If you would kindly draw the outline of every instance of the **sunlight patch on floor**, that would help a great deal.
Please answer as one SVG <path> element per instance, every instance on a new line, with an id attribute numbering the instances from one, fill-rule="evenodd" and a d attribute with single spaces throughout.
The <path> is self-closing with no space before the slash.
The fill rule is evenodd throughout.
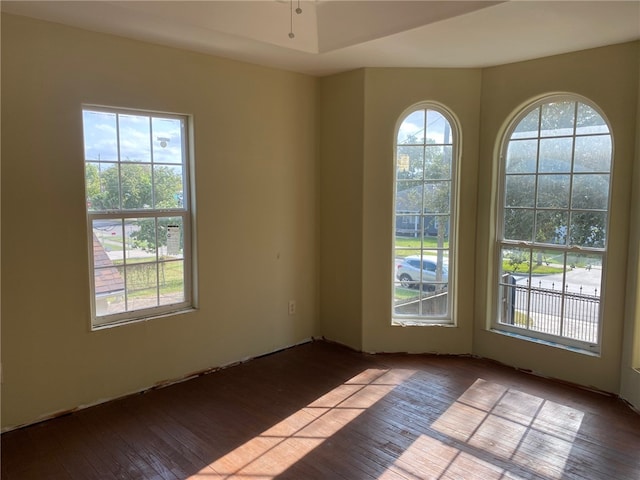
<path id="1" fill-rule="evenodd" d="M 561 479 L 584 415 L 581 411 L 498 384 L 479 379 L 461 396 L 432 424 L 432 428 L 443 435 L 440 439 L 422 434 L 380 478 L 387 479 L 398 473 L 423 478 L 456 478 L 515 479 L 536 476 L 552 479 Z M 487 458 L 495 459 L 488 463 Z"/>
<path id="2" fill-rule="evenodd" d="M 210 464 L 189 478 L 207 480 L 240 479 L 262 480 L 270 479 L 284 472 L 347 425 L 414 374 L 413 370 L 393 369 L 368 369 L 342 384 L 249 441 Z"/>

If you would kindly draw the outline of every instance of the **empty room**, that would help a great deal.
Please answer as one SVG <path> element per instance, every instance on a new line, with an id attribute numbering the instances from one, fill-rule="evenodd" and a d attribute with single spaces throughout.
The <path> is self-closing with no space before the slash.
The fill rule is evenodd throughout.
<path id="1" fill-rule="evenodd" d="M 1 8 L 1 398 L 1 479 L 512 479 L 640 479 L 640 1 L 366 1 L 319 0 L 153 1 L 2 1 Z"/>

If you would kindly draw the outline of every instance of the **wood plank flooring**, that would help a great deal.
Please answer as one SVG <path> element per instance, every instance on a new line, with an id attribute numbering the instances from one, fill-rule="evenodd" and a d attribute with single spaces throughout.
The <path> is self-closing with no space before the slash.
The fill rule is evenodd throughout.
<path id="1" fill-rule="evenodd" d="M 319 340 L 175 385 L 105 404 L 4 434 L 1 438 L 1 479 L 164 479 L 168 480 L 275 479 L 398 479 L 503 479 L 640 480 L 640 416 L 618 399 L 535 377 L 485 360 L 462 357 L 418 355 L 365 355 Z"/>

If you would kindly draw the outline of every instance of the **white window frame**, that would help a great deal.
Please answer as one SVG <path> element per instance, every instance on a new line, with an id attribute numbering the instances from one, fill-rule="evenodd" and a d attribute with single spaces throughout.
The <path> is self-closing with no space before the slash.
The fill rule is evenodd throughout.
<path id="1" fill-rule="evenodd" d="M 603 323 L 608 236 L 610 229 L 612 181 L 614 164 L 614 137 L 610 123 L 601 109 L 590 100 L 577 94 L 562 93 L 547 95 L 537 99 L 518 110 L 512 117 L 499 145 L 498 190 L 496 209 L 496 232 L 494 274 L 496 288 L 493 292 L 494 302 L 494 312 L 490 326 L 494 330 L 513 335 L 517 338 L 544 343 L 550 345 L 596 355 L 600 353 Z M 599 210 L 606 213 L 606 234 L 602 247 L 592 247 L 571 245 L 568 238 L 565 245 L 536 241 L 534 224 L 532 241 L 512 240 L 505 239 L 505 211 L 507 150 L 515 130 L 523 119 L 535 110 L 556 102 L 575 102 L 573 133 L 554 136 L 550 135 L 541 135 L 539 125 L 537 134 L 529 139 L 537 141 L 535 180 L 536 189 L 541 177 L 546 174 L 539 171 L 540 141 L 551 139 L 572 139 L 571 158 L 571 171 L 567 174 L 570 178 L 569 187 L 569 205 L 565 208 L 552 207 L 566 212 L 568 219 L 571 214 L 597 210 L 575 208 L 571 205 L 572 191 L 576 174 L 585 173 L 573 171 L 576 152 L 576 139 L 605 134 L 601 133 L 576 133 L 577 110 L 580 104 L 592 108 L 606 123 L 611 143 L 610 166 L 608 172 L 608 194 L 606 210 Z M 568 260 L 573 255 L 590 255 L 601 258 L 601 272 L 600 287 L 597 295 L 599 299 L 596 328 L 588 334 L 596 337 L 592 340 L 577 339 L 569 333 L 559 334 L 545 332 L 541 326 L 520 325 L 504 320 L 506 297 L 513 294 L 506 283 L 500 280 L 503 275 L 502 264 L 502 251 L 509 248 L 531 251 L 528 262 L 530 271 L 534 262 L 534 253 L 543 251 L 565 256 L 562 285 L 557 287 L 560 300 L 560 331 L 570 331 L 568 317 L 577 308 L 569 306 L 574 295 L 566 284 L 567 271 L 574 269 Z M 534 321 L 531 315 L 533 302 L 532 297 L 541 293 L 532 280 L 533 276 L 529 273 L 529 280 L 526 287 L 528 321 Z M 536 213 L 544 208 L 534 204 L 530 209 L 536 219 Z M 604 170 L 593 174 L 605 174 Z M 527 136 L 519 140 L 528 140 Z M 541 113 L 538 121 L 542 121 Z"/>
<path id="2" fill-rule="evenodd" d="M 445 106 L 436 102 L 429 101 L 416 104 L 406 109 L 397 120 L 394 133 L 393 172 L 393 189 L 391 290 L 391 324 L 398 326 L 455 326 L 455 310 L 457 259 L 457 249 L 459 170 L 461 148 L 460 144 L 461 134 L 460 124 L 455 115 Z M 418 311 L 413 313 L 401 313 L 402 303 L 396 304 L 396 290 L 401 284 L 396 274 L 398 269 L 398 252 L 406 253 L 407 249 L 396 244 L 396 230 L 399 215 L 404 223 L 407 219 L 408 211 L 397 211 L 399 147 L 451 147 L 450 175 L 448 181 L 450 185 L 449 198 L 448 247 L 441 248 L 443 257 L 447 260 L 448 275 L 446 284 L 435 296 L 444 297 L 445 312 L 441 314 L 426 313 L 425 300 L 432 294 L 428 292 L 424 293 L 422 288 L 416 288 L 418 299 L 414 308 Z M 410 115 L 419 111 L 424 111 L 426 133 L 422 141 L 414 144 L 402 144 L 398 143 L 401 126 Z M 434 143 L 427 142 L 429 132 L 427 124 L 427 111 L 432 111 L 442 116 L 449 125 L 450 142 Z M 422 258 L 430 255 L 434 248 L 430 248 L 424 244 L 424 232 L 420 241 L 420 247 L 413 249 L 415 254 Z M 435 217 L 434 213 L 425 211 L 424 207 L 417 215 L 423 224 L 420 228 L 424 231 L 425 218 Z M 434 180 L 423 176 L 420 186 L 425 186 Z M 435 181 L 445 181 L 443 178 Z"/>
<path id="3" fill-rule="evenodd" d="M 181 126 L 181 141 L 182 163 L 166 164 L 153 162 L 153 147 L 150 151 L 151 162 L 139 162 L 123 161 L 120 156 L 121 152 L 119 120 L 116 121 L 117 157 L 116 163 L 119 173 L 122 164 L 143 164 L 150 165 L 153 179 L 154 165 L 166 165 L 182 167 L 182 205 L 174 208 L 138 208 L 134 209 L 118 208 L 110 210 L 90 210 L 88 201 L 86 205 L 91 315 L 91 329 L 94 330 L 146 320 L 189 311 L 195 309 L 195 290 L 193 258 L 195 249 L 193 232 L 194 220 L 194 200 L 193 157 L 191 135 L 192 118 L 187 115 L 84 104 L 82 108 L 83 118 L 85 112 L 94 112 L 114 114 L 118 120 L 120 115 L 133 115 L 158 119 L 180 120 Z M 183 265 L 183 296 L 181 301 L 151 307 L 129 308 L 127 298 L 126 278 L 124 280 L 125 289 L 122 295 L 125 299 L 125 311 L 103 315 L 98 315 L 95 279 L 94 236 L 94 221 L 120 222 L 123 229 L 129 219 L 157 219 L 163 217 L 180 218 L 182 223 L 182 254 L 177 258 Z M 156 279 L 159 274 L 161 264 L 170 263 L 160 258 L 156 248 L 155 260 L 149 260 L 147 264 L 156 266 Z M 154 141 L 165 142 L 166 138 L 154 138 L 153 128 L 150 128 L 149 139 L 151 147 Z M 100 163 L 92 159 L 84 158 L 85 169 L 89 163 Z M 160 283 L 156 282 L 157 295 L 160 296 Z M 82 142 L 86 149 L 86 132 Z M 122 202 L 122 187 L 118 193 Z M 127 256 L 123 250 L 123 260 Z M 123 180 L 118 174 L 119 182 Z"/>

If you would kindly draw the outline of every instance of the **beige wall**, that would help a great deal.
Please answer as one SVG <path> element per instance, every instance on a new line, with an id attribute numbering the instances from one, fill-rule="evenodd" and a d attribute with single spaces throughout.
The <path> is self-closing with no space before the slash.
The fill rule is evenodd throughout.
<path id="1" fill-rule="evenodd" d="M 264 353 L 320 335 L 360 350 L 459 353 L 474 353 L 546 375 L 622 394 L 640 407 L 638 374 L 630 368 L 634 335 L 637 364 L 639 304 L 637 286 L 640 227 L 637 208 L 630 212 L 633 161 L 640 162 L 638 79 L 640 42 L 487 69 L 365 69 L 319 79 L 11 16 L 2 16 L 2 370 L 2 426 L 6 429 L 47 415 L 147 388 L 153 384 Z M 492 213 L 495 144 L 509 115 L 534 96 L 557 91 L 577 92 L 596 102 L 610 119 L 616 142 L 609 264 L 607 279 L 602 357 L 593 357 L 513 339 L 488 331 L 491 248 L 494 233 Z M 193 114 L 195 129 L 199 309 L 194 312 L 90 333 L 86 225 L 84 209 L 81 104 L 86 103 Z M 394 327 L 390 326 L 393 157 L 393 131 L 400 114 L 414 103 L 431 100 L 444 104 L 459 120 L 463 140 L 459 194 L 460 208 L 455 327 Z M 297 300 L 298 314 L 287 316 L 287 300 Z M 636 200 L 640 190 L 640 169 L 636 169 L 633 184 Z M 633 262 L 624 312 L 628 259 Z"/>
<path id="2" fill-rule="evenodd" d="M 613 392 L 619 389 L 627 262 L 628 224 L 631 194 L 631 176 L 637 131 L 636 116 L 638 85 L 638 42 L 487 69 L 483 71 L 481 131 L 476 262 L 476 326 L 474 334 L 474 353 L 545 375 Z M 490 332 L 486 328 L 491 312 L 487 298 L 494 296 L 488 286 L 493 284 L 491 273 L 491 246 L 495 236 L 492 214 L 492 196 L 494 192 L 496 139 L 500 138 L 507 119 L 525 103 L 537 96 L 554 92 L 572 92 L 587 97 L 600 107 L 610 122 L 615 143 L 610 225 L 606 276 L 604 285 L 602 353 L 599 357 L 585 355 L 562 349 L 526 342 Z"/>
<path id="3" fill-rule="evenodd" d="M 317 295 L 316 161 L 317 145 L 317 79 L 32 20 L 2 15 L 2 368 L 2 426 L 15 426 L 60 411 L 137 391 L 163 381 L 285 347 L 319 334 Z M 197 218 L 199 309 L 194 312 L 90 333 L 86 222 L 84 208 L 82 125 L 81 106 L 86 103 L 192 114 L 194 121 Z M 287 315 L 287 300 L 297 300 L 297 315 Z"/>
<path id="4" fill-rule="evenodd" d="M 358 97 L 364 92 L 362 172 L 349 170 L 358 182 L 362 174 L 362 191 L 342 189 L 342 199 L 356 205 L 362 202 L 362 244 L 357 246 L 362 259 L 362 273 L 355 276 L 362 284 L 350 287 L 354 297 L 361 295 L 362 349 L 366 351 L 392 351 L 470 353 L 490 358 L 544 375 L 615 393 L 620 392 L 621 366 L 632 363 L 622 351 L 623 331 L 625 323 L 625 298 L 632 172 L 637 139 L 638 54 L 639 42 L 626 44 L 480 70 L 405 69 L 365 69 L 363 85 L 350 84 L 350 94 Z M 491 331 L 488 327 L 491 317 L 491 246 L 494 239 L 495 148 L 508 118 L 527 102 L 539 96 L 558 92 L 571 92 L 585 96 L 599 105 L 611 123 L 615 141 L 615 150 L 608 266 L 605 289 L 602 355 L 593 356 L 509 337 Z M 405 109 L 419 101 L 436 101 L 448 107 L 461 121 L 463 140 L 463 151 L 461 168 L 459 254 L 456 291 L 456 327 L 391 327 L 390 257 L 392 233 L 393 137 L 395 123 Z M 323 131 L 322 146 L 338 150 L 345 138 L 335 132 Z M 322 177 L 321 206 L 326 209 L 330 205 L 324 194 L 331 191 L 331 178 Z M 637 383 L 627 382 L 622 394 L 636 405 Z M 335 111 L 339 93 L 323 98 L 321 109 Z M 326 259 L 341 252 L 337 246 L 323 242 L 321 256 Z M 322 296 L 322 308 L 340 309 L 341 299 Z M 321 79 L 323 85 L 339 83 L 338 76 Z M 338 232 L 337 224 L 327 220 L 320 230 L 334 226 Z M 635 303 L 626 317 L 637 318 Z M 631 318 L 627 323 L 627 331 L 636 324 Z M 349 306 L 358 300 L 349 298 Z"/>
<path id="5" fill-rule="evenodd" d="M 321 79 L 321 140 L 319 174 L 319 192 L 321 200 L 320 225 L 320 313 L 322 335 L 358 350 L 362 349 L 362 211 L 364 127 L 364 70 L 358 70 Z"/>
<path id="6" fill-rule="evenodd" d="M 322 214 L 321 233 L 321 313 L 323 334 L 328 338 L 365 351 L 393 351 L 459 353 L 470 353 L 471 346 L 473 303 L 463 300 L 457 304 L 456 327 L 436 328 L 391 326 L 392 214 L 394 129 L 402 113 L 416 103 L 426 101 L 438 102 L 450 110 L 460 121 L 463 140 L 459 194 L 461 226 L 460 238 L 472 238 L 475 231 L 475 208 L 480 88 L 480 70 L 406 69 L 366 69 L 321 79 L 323 121 L 320 189 Z M 469 299 L 473 298 L 474 260 L 475 250 L 472 243 L 461 243 L 458 272 L 458 288 Z"/>
<path id="7" fill-rule="evenodd" d="M 455 315 L 456 327 L 400 327 L 391 325 L 392 297 L 391 285 L 392 273 L 392 240 L 394 233 L 392 215 L 394 172 L 393 168 L 394 134 L 396 123 L 405 110 L 419 102 L 428 101 L 438 102 L 456 116 L 460 124 L 462 137 L 459 196 L 460 218 L 459 239 L 473 238 L 475 230 L 475 206 L 478 139 L 478 125 L 480 110 L 480 70 L 434 69 L 366 69 L 363 216 L 363 348 L 367 351 L 392 351 L 458 353 L 471 353 L 473 303 L 465 300 L 473 297 L 474 257 L 473 243 L 458 241 L 459 256 L 455 276 L 457 283 L 454 290 L 458 294 Z"/>
<path id="8" fill-rule="evenodd" d="M 620 394 L 640 411 L 640 277 L 640 129 L 640 80 L 638 84 L 638 95 L 636 133 L 636 148 L 635 163 L 633 173 L 633 190 L 629 223 L 630 227 L 630 234 L 628 263 L 629 267 L 627 275 L 627 297 L 623 344 L 623 354 L 621 368 L 621 383 Z M 638 61 L 638 78 L 640 79 L 640 61 Z"/>

